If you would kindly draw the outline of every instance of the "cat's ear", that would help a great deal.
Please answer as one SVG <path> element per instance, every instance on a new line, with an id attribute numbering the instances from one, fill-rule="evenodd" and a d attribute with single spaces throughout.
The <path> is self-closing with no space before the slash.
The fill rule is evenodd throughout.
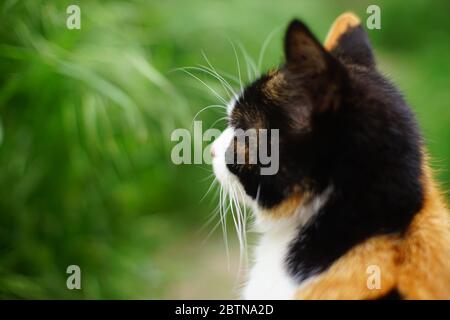
<path id="1" fill-rule="evenodd" d="M 312 72 L 316 73 L 325 71 L 327 67 L 327 53 L 320 43 L 303 23 L 298 20 L 293 20 L 288 27 L 285 36 L 284 47 L 286 63 L 286 66 L 291 69 L 295 69 L 307 73 Z"/>
<path id="2" fill-rule="evenodd" d="M 362 26 L 359 18 L 354 14 L 350 12 L 347 12 L 340 15 L 334 22 L 327 35 L 324 45 L 325 48 L 335 56 L 351 63 L 371 67 L 375 65 L 372 49 L 367 35 Z"/>
<path id="3" fill-rule="evenodd" d="M 315 103 L 315 112 L 322 113 L 331 110 L 336 110 L 340 108 L 343 87 L 346 82 L 346 71 L 338 60 L 330 54 L 314 36 L 303 23 L 297 20 L 293 20 L 290 24 L 286 33 L 284 46 L 285 50 L 286 66 L 290 74 L 297 75 L 320 75 L 320 77 L 314 77 L 315 81 L 308 82 L 309 89 L 314 97 Z"/>

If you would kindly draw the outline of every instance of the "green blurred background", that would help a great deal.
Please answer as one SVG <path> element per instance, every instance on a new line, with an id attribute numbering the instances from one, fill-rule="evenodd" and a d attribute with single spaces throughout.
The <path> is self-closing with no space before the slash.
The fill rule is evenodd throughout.
<path id="1" fill-rule="evenodd" d="M 2 1 L 0 12 L 0 298 L 80 298 L 85 299 L 236 298 L 237 259 L 236 246 L 232 241 L 229 267 L 220 230 L 205 240 L 215 222 L 200 230 L 215 207 L 214 191 L 201 200 L 212 180 L 210 167 L 206 165 L 174 165 L 170 158 L 172 129 L 190 127 L 194 116 L 202 107 L 218 102 L 204 85 L 175 68 L 206 64 L 202 50 L 216 68 L 232 78 L 237 76 L 236 60 L 229 38 L 236 46 L 244 80 L 248 81 L 247 66 L 252 58 L 258 63 L 263 43 L 267 44 L 261 64 L 263 70 L 282 62 L 281 40 L 283 30 L 291 18 L 298 17 L 304 20 L 320 39 L 324 38 L 334 18 L 345 10 L 352 10 L 365 20 L 367 5 L 378 4 L 381 8 L 381 30 L 368 31 L 381 69 L 400 87 L 418 116 L 441 184 L 446 187 L 449 181 L 450 133 L 450 58 L 450 1 L 277 1 L 99 1 L 49 0 L 12 1 Z M 66 285 L 66 267 L 72 264 L 80 265 L 82 272 L 82 290 L 67 290 Z M 81 30 L 67 30 L 66 25 L 66 7 L 77 3 L 81 9 Z M 208 109 L 198 116 L 204 127 L 214 126 L 223 130 L 224 122 L 216 122 L 222 115 L 218 109 Z M 223 95 L 222 85 L 213 78 L 197 72 L 199 78 Z"/>

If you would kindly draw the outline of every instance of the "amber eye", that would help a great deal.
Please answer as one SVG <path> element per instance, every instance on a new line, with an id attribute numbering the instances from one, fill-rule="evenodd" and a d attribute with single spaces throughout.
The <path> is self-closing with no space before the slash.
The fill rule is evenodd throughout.
<path id="1" fill-rule="evenodd" d="M 237 164 L 243 164 L 247 165 L 250 164 L 249 153 L 249 141 L 247 140 L 242 141 L 242 140 L 235 136 L 234 141 L 234 150 L 236 158 Z"/>
<path id="2" fill-rule="evenodd" d="M 248 166 L 257 164 L 258 158 L 258 137 L 256 128 L 244 131 L 242 130 L 237 130 L 230 146 L 227 150 L 227 161 L 232 161 L 226 163 Z"/>

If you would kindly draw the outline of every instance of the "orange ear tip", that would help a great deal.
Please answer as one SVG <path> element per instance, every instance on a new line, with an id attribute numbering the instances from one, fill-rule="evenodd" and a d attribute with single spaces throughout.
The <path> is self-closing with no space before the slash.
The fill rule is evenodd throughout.
<path id="1" fill-rule="evenodd" d="M 353 27 L 358 25 L 362 23 L 361 22 L 359 18 L 355 13 L 351 12 L 345 12 L 336 18 L 335 23 L 338 24 L 345 24 L 350 26 Z"/>
<path id="2" fill-rule="evenodd" d="M 357 15 L 352 12 L 345 12 L 337 17 L 331 27 L 327 35 L 324 46 L 327 50 L 331 50 L 337 45 L 337 41 L 342 34 L 346 32 L 348 28 L 352 28 L 360 25 L 361 21 Z"/>

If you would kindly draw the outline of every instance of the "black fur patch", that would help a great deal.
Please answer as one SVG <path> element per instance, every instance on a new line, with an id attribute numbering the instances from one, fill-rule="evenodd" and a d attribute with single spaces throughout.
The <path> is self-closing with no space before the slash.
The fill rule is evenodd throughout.
<path id="1" fill-rule="evenodd" d="M 290 271 L 302 280 L 327 268 L 336 259 L 356 244 L 374 235 L 398 232 L 403 232 L 410 223 L 414 215 L 421 209 L 423 194 L 421 183 L 421 141 L 413 115 L 395 88 L 375 72 L 350 68 L 352 84 L 344 99 L 344 104 L 339 115 L 340 126 L 335 134 L 339 135 L 339 139 L 335 139 L 335 153 L 323 170 L 329 173 L 326 180 L 334 189 L 329 200 L 311 223 L 299 231 L 302 235 L 292 245 L 288 260 Z"/>
<path id="2" fill-rule="evenodd" d="M 338 45 L 332 50 L 332 54 L 342 60 L 344 60 L 348 63 L 367 66 L 367 67 L 371 67 L 375 65 L 374 57 L 371 48 L 369 40 L 361 25 L 353 27 L 348 30 L 340 37 L 338 41 Z"/>

